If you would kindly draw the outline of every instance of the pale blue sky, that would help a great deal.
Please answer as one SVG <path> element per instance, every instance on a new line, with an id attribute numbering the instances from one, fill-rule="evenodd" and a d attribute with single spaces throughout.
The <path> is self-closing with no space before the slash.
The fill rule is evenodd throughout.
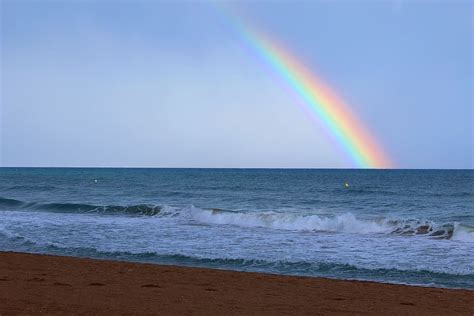
<path id="1" fill-rule="evenodd" d="M 353 167 L 352 162 L 296 104 L 299 100 L 245 44 L 229 23 L 225 13 L 210 2 L 148 1 L 22 1 L 2 0 L 1 5 L 1 91 L 0 166 L 202 167 Z M 473 44 L 473 5 L 471 1 L 258 1 L 231 3 L 253 21 L 258 29 L 271 34 L 303 60 L 310 69 L 317 70 L 333 88 L 344 96 L 400 168 L 473 168 L 473 89 L 474 85 Z"/>

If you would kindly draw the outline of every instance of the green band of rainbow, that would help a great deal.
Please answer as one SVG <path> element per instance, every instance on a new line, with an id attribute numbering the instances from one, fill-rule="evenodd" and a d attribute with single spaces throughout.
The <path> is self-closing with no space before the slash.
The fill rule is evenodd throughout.
<path id="1" fill-rule="evenodd" d="M 336 94 L 319 78 L 309 71 L 297 58 L 268 36 L 251 29 L 235 17 L 231 17 L 234 26 L 242 37 L 257 53 L 297 94 L 303 100 L 305 105 L 315 114 L 335 138 L 357 167 L 366 168 L 389 168 L 393 165 L 390 160 L 372 135 L 356 116 L 352 113 L 341 97 Z"/>

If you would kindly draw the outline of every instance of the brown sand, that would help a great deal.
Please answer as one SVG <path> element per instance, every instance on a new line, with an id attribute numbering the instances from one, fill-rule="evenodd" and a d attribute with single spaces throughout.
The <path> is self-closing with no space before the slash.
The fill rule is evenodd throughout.
<path id="1" fill-rule="evenodd" d="M 128 313 L 141 314 L 338 314 L 451 314 L 474 315 L 474 291 L 428 288 L 354 281 L 347 281 L 238 272 L 110 261 L 14 253 L 0 253 L 0 314 L 35 314 L 39 313 L 110 314 Z"/>

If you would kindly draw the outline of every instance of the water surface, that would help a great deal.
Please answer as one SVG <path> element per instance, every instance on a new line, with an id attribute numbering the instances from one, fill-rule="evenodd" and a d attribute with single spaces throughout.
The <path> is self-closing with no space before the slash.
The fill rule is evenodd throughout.
<path id="1" fill-rule="evenodd" d="M 0 168 L 0 250 L 6 250 L 206 267 L 285 274 L 368 280 L 385 282 L 474 289 L 474 170 L 339 170 L 241 169 L 126 169 Z"/>

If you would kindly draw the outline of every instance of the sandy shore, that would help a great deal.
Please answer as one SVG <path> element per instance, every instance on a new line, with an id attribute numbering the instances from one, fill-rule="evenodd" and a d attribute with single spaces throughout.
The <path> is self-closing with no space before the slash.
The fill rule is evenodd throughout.
<path id="1" fill-rule="evenodd" d="M 97 313 L 210 314 L 352 314 L 356 313 L 429 314 L 474 314 L 474 291 L 427 288 L 353 281 L 346 281 L 237 272 L 122 262 L 14 253 L 0 253 L 0 314 L 50 313 Z"/>

